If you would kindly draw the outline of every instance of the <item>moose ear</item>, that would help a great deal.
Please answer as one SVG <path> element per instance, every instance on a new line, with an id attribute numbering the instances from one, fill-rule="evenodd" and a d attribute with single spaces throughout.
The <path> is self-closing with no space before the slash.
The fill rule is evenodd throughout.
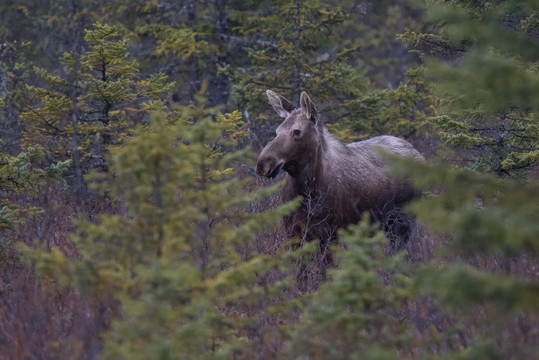
<path id="1" fill-rule="evenodd" d="M 315 107 L 314 104 L 306 92 L 302 92 L 300 98 L 300 104 L 303 112 L 307 118 L 308 119 L 314 122 L 318 121 L 318 115 Z"/>
<path id="2" fill-rule="evenodd" d="M 293 104 L 285 98 L 278 94 L 270 90 L 266 90 L 266 94 L 270 102 L 277 113 L 277 114 L 283 118 L 285 118 L 296 108 Z"/>

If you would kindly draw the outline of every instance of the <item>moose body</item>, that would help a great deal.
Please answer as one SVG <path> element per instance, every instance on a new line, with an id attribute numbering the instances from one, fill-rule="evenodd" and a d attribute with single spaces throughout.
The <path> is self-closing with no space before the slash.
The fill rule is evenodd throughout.
<path id="1" fill-rule="evenodd" d="M 287 172 L 281 195 L 283 201 L 289 201 L 299 196 L 303 197 L 302 206 L 283 220 L 289 235 L 307 240 L 318 239 L 326 243 L 335 238 L 337 229 L 359 221 L 364 212 L 369 212 L 372 218 L 385 225 L 389 224 L 392 214 L 398 213 L 403 204 L 413 198 L 414 194 L 413 188 L 407 180 L 391 178 L 388 167 L 379 152 L 382 151 L 422 161 L 424 157 L 408 142 L 393 136 L 381 136 L 349 144 L 344 144 L 332 136 L 320 118 L 312 101 L 304 91 L 301 95 L 300 107 L 296 108 L 290 101 L 268 89 L 267 95 L 270 102 L 278 114 L 285 119 L 276 131 L 276 137 L 262 151 L 257 159 L 256 170 L 258 175 L 274 178 L 282 170 Z"/>

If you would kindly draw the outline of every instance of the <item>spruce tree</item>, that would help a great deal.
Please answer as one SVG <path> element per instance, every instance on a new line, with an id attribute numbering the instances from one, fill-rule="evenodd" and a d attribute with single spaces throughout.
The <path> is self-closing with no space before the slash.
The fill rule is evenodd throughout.
<path id="1" fill-rule="evenodd" d="M 223 115 L 220 123 L 207 118 L 198 118 L 195 124 L 184 118 L 168 117 L 164 114 L 154 114 L 149 126 L 139 126 L 131 137 L 111 151 L 110 167 L 108 172 L 94 175 L 94 181 L 126 210 L 121 214 L 101 217 L 97 223 L 82 222 L 74 239 L 82 259 L 68 259 L 56 248 L 48 255 L 39 250 L 25 249 L 25 256 L 42 274 L 50 276 L 61 284 L 78 289 L 96 302 L 97 306 L 115 308 L 110 329 L 103 333 L 105 358 L 156 358 L 251 358 L 263 339 L 249 339 L 245 337 L 260 314 L 265 312 L 271 317 L 272 308 L 286 301 L 283 290 L 290 285 L 283 272 L 279 282 L 268 282 L 263 279 L 271 271 L 285 270 L 282 257 L 257 255 L 250 244 L 260 230 L 276 224 L 295 204 L 288 204 L 269 213 L 257 214 L 246 211 L 250 204 L 274 192 L 275 188 L 265 189 L 251 194 L 241 191 L 248 180 L 238 180 L 230 166 L 246 156 L 246 151 L 223 153 L 220 149 L 229 145 L 222 132 L 233 120 L 234 114 Z"/>
<path id="2" fill-rule="evenodd" d="M 33 206 L 21 205 L 16 201 L 17 196 L 23 195 L 36 197 L 38 193 L 39 189 L 52 182 L 60 180 L 62 173 L 64 173 L 69 165 L 69 161 L 61 162 L 52 165 L 48 167 L 42 167 L 41 163 L 44 153 L 43 149 L 39 146 L 35 147 L 27 147 L 21 152 L 14 157 L 5 153 L 0 153 L 0 233 L 9 230 L 15 230 L 17 224 L 22 223 L 30 217 L 38 216 L 43 210 Z"/>
<path id="3" fill-rule="evenodd" d="M 539 297 L 537 278 L 529 272 L 536 266 L 536 260 L 539 249 L 539 227 L 536 220 L 538 211 L 539 188 L 536 180 L 525 184 L 499 179 L 492 174 L 482 174 L 465 170 L 449 169 L 445 166 L 434 167 L 421 164 L 404 164 L 398 166 L 412 173 L 417 186 L 427 188 L 440 188 L 436 195 L 431 195 L 413 204 L 410 209 L 427 228 L 439 234 L 444 241 L 437 257 L 419 267 L 413 281 L 416 295 L 429 297 L 445 317 L 450 318 L 453 325 L 447 329 L 441 328 L 433 333 L 430 342 L 443 334 L 443 338 L 450 346 L 446 350 L 448 358 L 465 358 L 469 359 L 490 358 L 517 359 L 533 357 L 537 350 L 537 344 L 532 340 L 536 335 Z"/>
<path id="4" fill-rule="evenodd" d="M 384 254 L 387 238 L 366 218 L 360 224 L 340 233 L 340 238 L 343 248 L 337 248 L 336 268 L 329 271 L 331 280 L 321 285 L 320 289 L 303 300 L 305 305 L 299 320 L 296 324 L 291 325 L 283 355 L 287 358 L 305 357 L 311 359 L 385 359 L 406 358 L 418 344 L 418 340 L 413 337 L 411 324 L 402 321 L 403 312 L 399 307 L 411 298 L 409 275 L 401 256 L 388 257 Z"/>
<path id="5" fill-rule="evenodd" d="M 427 13 L 429 21 L 437 25 L 437 33 L 407 33 L 401 37 L 410 44 L 429 51 L 442 60 L 430 59 L 428 68 L 431 78 L 435 80 L 443 102 L 432 122 L 448 145 L 457 150 L 457 161 L 468 164 L 471 169 L 494 173 L 500 177 L 525 173 L 539 160 L 537 145 L 539 138 L 537 111 L 539 104 L 535 95 L 539 82 L 537 63 L 539 51 L 535 37 L 537 33 L 536 19 L 537 7 L 532 1 L 482 1 L 471 3 L 456 1 L 441 1 L 432 3 Z"/>
<path id="6" fill-rule="evenodd" d="M 368 83 L 362 71 L 351 66 L 351 61 L 356 55 L 357 47 L 346 48 L 337 41 L 340 26 L 345 18 L 344 11 L 339 7 L 330 6 L 319 1 L 309 2 L 298 1 L 282 1 L 271 7 L 264 3 L 235 4 L 231 6 L 230 17 L 236 33 L 243 41 L 247 50 L 244 57 L 244 63 L 236 67 L 228 66 L 222 69 L 223 74 L 230 77 L 234 83 L 232 100 L 243 110 L 246 119 L 250 125 L 250 131 L 262 143 L 268 140 L 277 124 L 268 121 L 265 113 L 267 101 L 264 97 L 266 89 L 274 89 L 298 104 L 301 91 L 305 90 L 321 104 L 336 104 L 347 94 L 357 94 L 365 90 Z"/>
<path id="7" fill-rule="evenodd" d="M 405 34 L 417 44 L 428 44 L 440 58 L 427 62 L 427 72 L 445 96 L 445 106 L 439 109 L 440 115 L 433 120 L 446 140 L 470 159 L 472 169 L 485 171 L 493 174 L 451 169 L 446 166 L 430 167 L 424 164 L 395 164 L 407 173 L 412 172 L 417 185 L 434 192 L 413 204 L 410 209 L 426 227 L 440 234 L 442 242 L 439 257 L 420 267 L 413 281 L 417 294 L 427 296 L 453 324 L 443 337 L 448 347 L 443 350 L 447 358 L 490 358 L 517 359 L 534 357 L 538 345 L 530 340 L 536 336 L 538 307 L 537 280 L 529 271 L 535 267 L 539 242 L 537 220 L 539 197 L 536 179 L 499 179 L 508 175 L 515 175 L 534 166 L 537 141 L 537 100 L 534 95 L 537 87 L 536 59 L 539 48 L 533 39 L 536 29 L 533 25 L 537 7 L 529 1 L 482 2 L 439 1 L 428 4 L 427 18 L 439 26 L 436 34 Z"/>
<path id="8" fill-rule="evenodd" d="M 29 144 L 43 144 L 51 159 L 62 159 L 73 158 L 76 167 L 78 155 L 84 174 L 90 168 L 106 166 L 103 155 L 105 146 L 118 144 L 123 136 L 128 136 L 135 123 L 144 121 L 147 111 L 162 106 L 162 99 L 171 92 L 173 84 L 166 81 L 166 75 L 156 74 L 144 79 L 138 76 L 138 61 L 129 59 L 128 41 L 121 36 L 119 27 L 95 23 L 93 29 L 86 31 L 85 41 L 88 48 L 85 54 L 73 53 L 65 53 L 61 61 L 67 73 L 61 76 L 41 68 L 35 67 L 35 73 L 48 83 L 46 88 L 30 85 L 26 86 L 34 100 L 21 116 L 26 125 L 25 142 Z"/>
<path id="9" fill-rule="evenodd" d="M 421 127 L 430 111 L 431 100 L 428 96 L 421 70 L 407 68 L 415 64 L 403 50 L 403 46 L 378 21 L 396 29 L 400 28 L 409 12 L 398 2 L 389 1 L 375 4 L 361 4 L 345 1 L 338 4 L 326 1 L 284 1 L 270 7 L 264 2 L 256 2 L 240 5 L 233 2 L 230 7 L 230 21 L 236 34 L 242 39 L 247 52 L 242 58 L 245 63 L 237 65 L 231 64 L 223 68 L 222 73 L 231 77 L 233 84 L 232 100 L 242 109 L 249 124 L 253 138 L 262 144 L 270 139 L 277 124 L 268 119 L 267 106 L 262 106 L 266 101 L 262 95 L 266 89 L 276 89 L 286 97 L 297 103 L 301 91 L 306 90 L 319 105 L 319 111 L 325 115 L 330 129 L 338 138 L 348 142 L 383 134 L 390 134 L 406 137 L 414 135 Z M 388 70 L 389 64 L 401 62 L 407 66 Z M 390 55 L 387 49 L 396 49 Z"/>

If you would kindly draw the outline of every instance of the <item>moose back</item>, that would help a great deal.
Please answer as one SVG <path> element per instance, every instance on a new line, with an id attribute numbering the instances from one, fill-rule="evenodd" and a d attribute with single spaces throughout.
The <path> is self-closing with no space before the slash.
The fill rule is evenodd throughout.
<path id="1" fill-rule="evenodd" d="M 299 237 L 305 240 L 319 239 L 326 241 L 336 237 L 336 229 L 360 221 L 362 214 L 366 211 L 386 228 L 391 225 L 392 214 L 400 213 L 401 206 L 415 195 L 413 189 L 408 181 L 391 177 L 388 168 L 379 152 L 380 150 L 412 159 L 423 160 L 423 156 L 408 142 L 393 136 L 381 136 L 358 142 L 343 144 L 329 133 L 310 98 L 304 91 L 301 95 L 299 108 L 272 90 L 266 90 L 267 97 L 278 115 L 285 119 L 276 131 L 276 137 L 261 151 L 256 164 L 257 175 L 273 178 L 282 170 L 287 173 L 281 194 L 283 201 L 288 201 L 298 196 L 304 197 L 301 206 L 283 221 L 290 237 Z M 408 230 L 400 231 L 400 237 L 406 237 Z"/>

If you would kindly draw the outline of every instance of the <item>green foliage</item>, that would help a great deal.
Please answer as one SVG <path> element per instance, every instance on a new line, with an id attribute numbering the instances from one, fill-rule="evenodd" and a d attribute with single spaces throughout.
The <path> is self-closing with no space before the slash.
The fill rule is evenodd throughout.
<path id="1" fill-rule="evenodd" d="M 455 330 L 467 336 L 468 340 L 461 344 L 467 348 L 461 354 L 457 352 L 448 358 L 489 358 L 493 354 L 499 354 L 500 358 L 528 358 L 537 351 L 535 344 L 499 342 L 495 339 L 506 336 L 507 330 L 519 317 L 525 324 L 528 318 L 532 327 L 539 311 L 539 285 L 536 278 L 528 273 L 539 251 L 539 226 L 536 219 L 539 208 L 539 187 L 537 181 L 524 184 L 464 170 L 451 170 L 444 167 L 433 167 L 423 164 L 403 164 L 399 161 L 398 167 L 407 174 L 411 172 L 417 185 L 424 188 L 439 187 L 436 195 L 432 194 L 411 205 L 410 210 L 430 229 L 449 239 L 442 249 L 441 256 L 421 266 L 413 279 L 416 294 L 432 297 L 437 305 L 445 312 L 458 317 L 459 323 Z M 497 272 L 480 265 L 490 262 L 498 263 L 501 268 Z M 520 273 L 510 269 L 524 266 L 524 271 Z M 478 317 L 478 310 L 484 315 Z"/>
<path id="2" fill-rule="evenodd" d="M 419 186 L 425 187 L 439 184 L 443 184 L 443 192 L 434 196 L 430 196 L 423 202 L 418 202 L 410 208 L 425 222 L 429 228 L 445 233 L 454 233 L 454 247 L 465 254 L 485 253 L 494 254 L 499 251 L 508 254 L 526 251 L 535 256 L 539 251 L 538 243 L 539 225 L 534 220 L 537 213 L 539 204 L 535 200 L 539 195 L 539 190 L 536 183 L 523 184 L 516 182 L 505 182 L 489 176 L 468 171 L 445 169 L 441 167 L 435 169 L 431 169 L 425 165 L 417 165 L 414 172 L 422 175 L 416 179 Z"/>
<path id="3" fill-rule="evenodd" d="M 217 116 L 217 120 L 219 124 L 223 127 L 223 136 L 230 140 L 232 146 L 237 146 L 249 135 L 246 128 L 246 125 L 239 111 L 233 111 L 235 112 L 224 114 L 226 115 L 218 114 Z"/>
<path id="4" fill-rule="evenodd" d="M 397 36 L 398 39 L 412 48 L 411 52 L 419 54 L 423 58 L 426 54 L 431 55 L 455 56 L 461 54 L 465 49 L 465 45 L 461 43 L 452 43 L 451 40 L 439 34 L 415 32 L 407 28 L 403 33 Z"/>
<path id="5" fill-rule="evenodd" d="M 93 29 L 86 31 L 85 40 L 89 50 L 83 55 L 72 53 L 65 53 L 61 61 L 67 72 L 64 78 L 40 68 L 35 67 L 35 73 L 48 83 L 47 89 L 28 85 L 27 90 L 38 102 L 31 105 L 21 116 L 27 126 L 25 142 L 43 144 L 52 155 L 61 159 L 73 156 L 73 140 L 78 144 L 77 150 L 83 153 L 85 163 L 91 162 L 92 166 L 103 165 L 103 154 L 105 146 L 116 144 L 124 137 L 128 135 L 135 122 L 144 121 L 147 111 L 163 107 L 162 98 L 171 93 L 174 83 L 168 83 L 165 74 L 156 74 L 144 79 L 139 78 L 138 62 L 128 59 L 128 40 L 121 38 L 119 27 L 95 23 Z"/>
<path id="6" fill-rule="evenodd" d="M 232 23 L 237 24 L 233 29 L 237 35 L 244 38 L 248 46 L 245 63 L 235 67 L 230 66 L 222 68 L 220 74 L 231 77 L 234 83 L 232 100 L 247 111 L 250 130 L 264 141 L 274 129 L 274 124 L 269 124 L 266 120 L 267 101 L 264 96 L 266 89 L 274 89 L 294 102 L 298 102 L 301 91 L 306 90 L 319 104 L 336 103 L 340 100 L 336 96 L 356 95 L 365 90 L 368 82 L 363 73 L 351 64 L 357 52 L 357 47 L 344 47 L 337 42 L 338 30 L 346 17 L 342 8 L 329 6 L 320 1 L 311 2 L 297 1 L 283 1 L 270 8 L 262 3 L 248 7 L 239 7 L 231 11 Z M 252 17 L 253 11 L 258 15 Z"/>
<path id="7" fill-rule="evenodd" d="M 437 100 L 435 96 L 431 95 L 430 83 L 425 79 L 423 67 L 407 71 L 408 81 L 400 84 L 396 89 L 386 90 L 373 90 L 358 98 L 343 103 L 343 108 L 351 114 L 350 118 L 344 118 L 329 128 L 345 132 L 339 136 L 342 140 L 349 141 L 359 138 L 367 138 L 378 135 L 391 134 L 406 138 L 422 132 L 427 124 L 429 115 L 433 113 L 433 105 Z"/>
<path id="8" fill-rule="evenodd" d="M 154 53 L 158 56 L 163 56 L 176 55 L 184 59 L 188 58 L 194 55 L 198 55 L 202 52 L 208 52 L 215 49 L 205 41 L 201 40 L 197 40 L 197 33 L 191 29 L 183 28 L 175 28 L 165 25 L 148 25 L 139 29 L 141 33 L 154 36 L 158 39 L 156 48 Z"/>
<path id="9" fill-rule="evenodd" d="M 346 250 L 338 249 L 337 260 L 338 268 L 330 271 L 331 281 L 322 285 L 320 289 L 305 300 L 305 308 L 300 321 L 292 327 L 286 358 L 293 358 L 299 354 L 312 359 L 392 359 L 400 357 L 401 351 L 414 347 L 412 335 L 406 325 L 401 322 L 398 309 L 402 301 L 409 297 L 408 282 L 401 268 L 404 265 L 400 256 L 389 258 L 384 253 L 384 245 L 387 240 L 379 230 L 375 236 L 371 235 L 377 229 L 365 219 L 362 223 L 341 234 L 341 240 Z"/>
<path id="10" fill-rule="evenodd" d="M 468 149 L 462 152 L 472 169 L 495 173 L 499 176 L 513 175 L 528 170 L 538 160 L 537 145 L 539 138 L 537 115 L 539 103 L 535 94 L 539 84 L 538 62 L 539 48 L 534 38 L 533 21 L 537 8 L 533 2 L 519 1 L 468 2 L 456 1 L 434 1 L 428 8 L 428 20 L 438 25 L 438 37 L 451 44 L 460 44 L 450 60 L 457 56 L 459 61 L 430 60 L 427 64 L 428 74 L 435 81 L 444 105 L 438 111 L 439 116 L 433 118 L 433 123 L 447 144 L 456 149 Z M 402 38 L 409 43 L 418 45 L 426 37 L 433 34 L 407 34 Z M 445 60 L 447 53 L 431 47 L 429 52 Z"/>
<path id="11" fill-rule="evenodd" d="M 22 136 L 18 117 L 21 109 L 26 100 L 26 93 L 24 83 L 30 78 L 31 72 L 31 66 L 28 62 L 30 42 L 25 41 L 21 42 L 16 41 L 12 42 L 4 42 L 0 47 L 0 126 L 2 130 L 0 137 L 2 144 L 2 150 L 12 154 L 20 153 L 20 139 Z"/>
<path id="12" fill-rule="evenodd" d="M 263 95 L 266 89 L 273 89 L 297 104 L 301 90 L 307 91 L 316 103 L 319 111 L 325 115 L 334 134 L 345 142 L 382 134 L 394 134 L 404 137 L 412 136 L 424 124 L 432 103 L 428 95 L 430 85 L 425 82 L 421 69 L 408 70 L 405 66 L 408 78 L 404 79 L 404 73 L 397 77 L 391 69 L 397 63 L 409 61 L 392 31 L 398 29 L 409 9 L 405 5 L 388 2 L 358 5 L 354 2 L 342 2 L 340 8 L 331 2 L 284 1 L 269 10 L 264 3 L 238 9 L 233 14 L 232 21 L 238 25 L 233 28 L 249 45 L 247 63 L 240 67 L 227 66 L 220 72 L 234 80 L 233 101 L 246 110 L 251 131 L 263 142 L 268 141 L 276 125 L 267 120 L 268 106 L 260 106 L 267 102 Z M 384 88 L 390 85 L 394 89 L 380 90 L 375 88 L 376 83 L 382 83 Z M 386 47 L 382 50 L 379 43 L 384 41 Z M 388 55 L 387 47 L 395 51 Z"/>
<path id="13" fill-rule="evenodd" d="M 338 53 L 332 43 L 336 35 L 334 28 L 343 22 L 344 14 L 340 8 L 331 8 L 318 2 L 280 2 L 271 10 L 259 5 L 256 9 L 260 15 L 256 17 L 248 16 L 248 11 L 252 12 L 252 9 L 235 11 L 233 21 L 240 25 L 235 29 L 242 35 L 248 36 L 260 32 L 267 40 L 253 44 L 248 53 L 252 68 L 247 71 L 240 69 L 232 75 L 236 82 L 234 91 L 238 94 L 236 101 L 256 109 L 254 93 L 259 93 L 268 88 L 287 89 L 289 93 L 282 93 L 297 101 L 300 93 L 303 89 L 310 89 L 311 93 L 326 99 L 330 89 L 324 90 L 321 85 L 332 86 L 342 85 L 346 79 L 351 83 L 355 77 L 350 67 L 342 63 L 353 51 Z"/>
<path id="14" fill-rule="evenodd" d="M 250 358 L 247 340 L 242 335 L 252 324 L 249 313 L 234 315 L 243 306 L 271 309 L 271 303 L 278 303 L 287 281 L 261 285 L 257 284 L 268 271 L 284 270 L 282 258 L 254 255 L 249 244 L 259 231 L 275 224 L 297 204 L 287 204 L 269 213 L 258 214 L 245 211 L 248 205 L 276 191 L 274 187 L 251 194 L 242 192 L 245 182 L 230 175 L 230 166 L 245 157 L 245 151 L 222 154 L 218 150 L 224 126 L 204 118 L 193 124 L 183 121 L 169 122 L 164 114 L 155 114 L 149 126 L 139 126 L 131 137 L 111 152 L 109 172 L 94 175 L 94 181 L 127 208 L 125 214 L 101 217 L 97 224 L 84 222 L 79 225 L 79 233 L 74 239 L 81 254 L 81 260 L 67 259 L 56 249 L 49 254 L 27 248 L 25 254 L 39 271 L 56 279 L 66 286 L 72 286 L 97 299 L 114 299 L 120 307 L 112 322 L 111 328 L 105 335 L 105 357 L 110 358 L 178 358 L 229 358 L 234 354 Z"/>
<path id="15" fill-rule="evenodd" d="M 29 195 L 33 197 L 37 196 L 39 189 L 43 187 L 48 183 L 59 180 L 62 173 L 65 172 L 69 165 L 69 161 L 60 162 L 44 169 L 39 166 L 44 154 L 42 147 L 28 147 L 16 156 L 12 156 L 0 152 L 0 232 L 7 230 L 15 230 L 15 226 L 29 217 L 38 216 L 43 210 L 32 206 L 22 206 L 12 201 L 14 196 L 21 194 Z"/>

